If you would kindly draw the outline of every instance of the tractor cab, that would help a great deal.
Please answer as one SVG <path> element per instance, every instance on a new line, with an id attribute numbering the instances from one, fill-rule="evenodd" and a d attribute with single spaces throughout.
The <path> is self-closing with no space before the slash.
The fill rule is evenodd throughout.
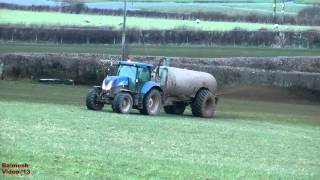
<path id="1" fill-rule="evenodd" d="M 139 91 L 144 83 L 151 80 L 151 73 L 153 65 L 149 64 L 133 62 L 121 61 L 119 64 L 117 72 L 117 76 L 120 77 L 127 77 L 128 79 L 128 89 L 132 91 Z"/>
<path id="2" fill-rule="evenodd" d="M 151 80 L 151 73 L 153 66 L 154 65 L 148 64 L 135 62 L 127 61 L 120 61 L 118 65 L 117 72 L 115 76 L 107 76 L 104 80 L 102 84 L 102 90 L 109 92 L 119 90 L 119 88 L 125 89 L 132 92 L 133 93 L 138 93 L 141 89 L 145 83 Z"/>

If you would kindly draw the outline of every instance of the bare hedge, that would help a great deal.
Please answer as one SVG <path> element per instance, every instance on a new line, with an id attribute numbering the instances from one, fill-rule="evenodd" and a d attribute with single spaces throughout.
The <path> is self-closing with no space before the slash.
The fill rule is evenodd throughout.
<path id="1" fill-rule="evenodd" d="M 320 64 L 320 57 L 279 57 L 277 58 L 219 58 L 215 59 L 193 58 L 171 58 L 171 65 L 177 67 L 203 71 L 213 74 L 218 81 L 219 87 L 229 85 L 274 85 L 282 87 L 294 87 L 311 89 L 320 91 L 320 74 L 319 70 Z M 31 79 L 36 80 L 40 78 L 51 78 L 72 79 L 79 84 L 100 84 L 106 73 L 106 69 L 111 66 L 111 62 L 115 62 L 121 57 L 117 56 L 102 54 L 51 54 L 36 53 L 32 54 L 0 54 L 0 65 L 3 70 L 0 74 L 2 74 L 2 79 Z M 155 64 L 158 64 L 160 57 L 150 57 L 136 56 L 131 59 L 138 61 Z"/>
<path id="2" fill-rule="evenodd" d="M 248 46 L 271 47 L 277 46 L 288 47 L 299 47 L 313 48 L 320 47 L 320 31 L 302 31 L 298 32 L 294 31 L 288 31 L 280 32 L 263 30 L 255 31 L 249 31 L 236 29 L 229 31 L 200 31 L 185 29 L 161 30 L 148 30 L 128 29 L 127 36 L 127 42 L 132 43 L 163 44 L 192 44 L 215 45 L 241 45 Z M 121 44 L 121 31 L 112 27 L 106 28 L 85 27 L 81 28 L 77 27 L 63 27 L 29 26 L 22 26 L 0 25 L 0 40 L 13 41 L 29 41 L 36 42 L 41 41 L 59 43 L 89 43 L 112 44 Z"/>

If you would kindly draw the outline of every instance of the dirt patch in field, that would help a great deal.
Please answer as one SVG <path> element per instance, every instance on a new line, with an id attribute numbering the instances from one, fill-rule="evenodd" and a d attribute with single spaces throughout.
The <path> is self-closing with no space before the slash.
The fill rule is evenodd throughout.
<path id="1" fill-rule="evenodd" d="M 320 91 L 316 91 L 307 89 L 299 88 L 286 88 L 267 85 L 249 85 L 251 86 L 245 85 L 241 86 L 226 86 L 219 89 L 218 93 L 218 97 L 223 97 L 236 99 L 247 100 L 256 100 L 270 102 L 281 102 L 288 103 L 309 104 L 315 104 L 320 105 Z"/>

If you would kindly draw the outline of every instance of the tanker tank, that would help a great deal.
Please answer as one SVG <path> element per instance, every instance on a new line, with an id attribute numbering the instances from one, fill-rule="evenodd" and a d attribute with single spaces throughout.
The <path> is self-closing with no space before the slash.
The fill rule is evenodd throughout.
<path id="1" fill-rule="evenodd" d="M 216 79 L 212 75 L 208 73 L 191 70 L 172 67 L 162 66 L 160 68 L 160 75 L 161 83 L 160 81 L 161 87 L 163 87 L 164 88 L 167 96 L 171 96 L 178 97 L 183 99 L 187 99 L 192 98 L 196 96 L 196 94 L 200 88 L 207 88 L 212 94 L 216 94 L 217 84 Z"/>

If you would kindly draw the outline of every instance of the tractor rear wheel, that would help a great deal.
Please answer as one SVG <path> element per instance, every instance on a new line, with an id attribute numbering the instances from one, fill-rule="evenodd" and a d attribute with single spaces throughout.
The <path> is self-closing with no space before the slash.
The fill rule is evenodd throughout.
<path id="1" fill-rule="evenodd" d="M 146 94 L 143 100 L 143 109 L 140 110 L 140 113 L 148 115 L 156 115 L 160 112 L 161 106 L 161 95 L 158 89 L 152 89 Z"/>
<path id="2" fill-rule="evenodd" d="M 215 109 L 215 96 L 208 90 L 206 89 L 202 89 L 204 90 L 200 90 L 197 94 L 191 105 L 192 110 L 192 114 L 195 116 L 204 117 L 208 118 L 213 117 Z"/>
<path id="3" fill-rule="evenodd" d="M 178 103 L 178 104 L 167 106 L 164 107 L 164 111 L 168 114 L 175 114 L 182 115 L 185 110 L 186 106 L 184 103 Z"/>
<path id="4" fill-rule="evenodd" d="M 115 98 L 113 101 L 112 108 L 114 112 L 126 114 L 131 112 L 133 104 L 133 100 L 132 95 L 126 92 L 120 92 Z"/>
<path id="5" fill-rule="evenodd" d="M 99 95 L 99 90 L 97 89 L 93 89 L 89 91 L 86 97 L 86 103 L 87 109 L 92 110 L 98 111 L 102 109 L 104 105 L 102 102 L 98 102 L 97 100 Z"/>

